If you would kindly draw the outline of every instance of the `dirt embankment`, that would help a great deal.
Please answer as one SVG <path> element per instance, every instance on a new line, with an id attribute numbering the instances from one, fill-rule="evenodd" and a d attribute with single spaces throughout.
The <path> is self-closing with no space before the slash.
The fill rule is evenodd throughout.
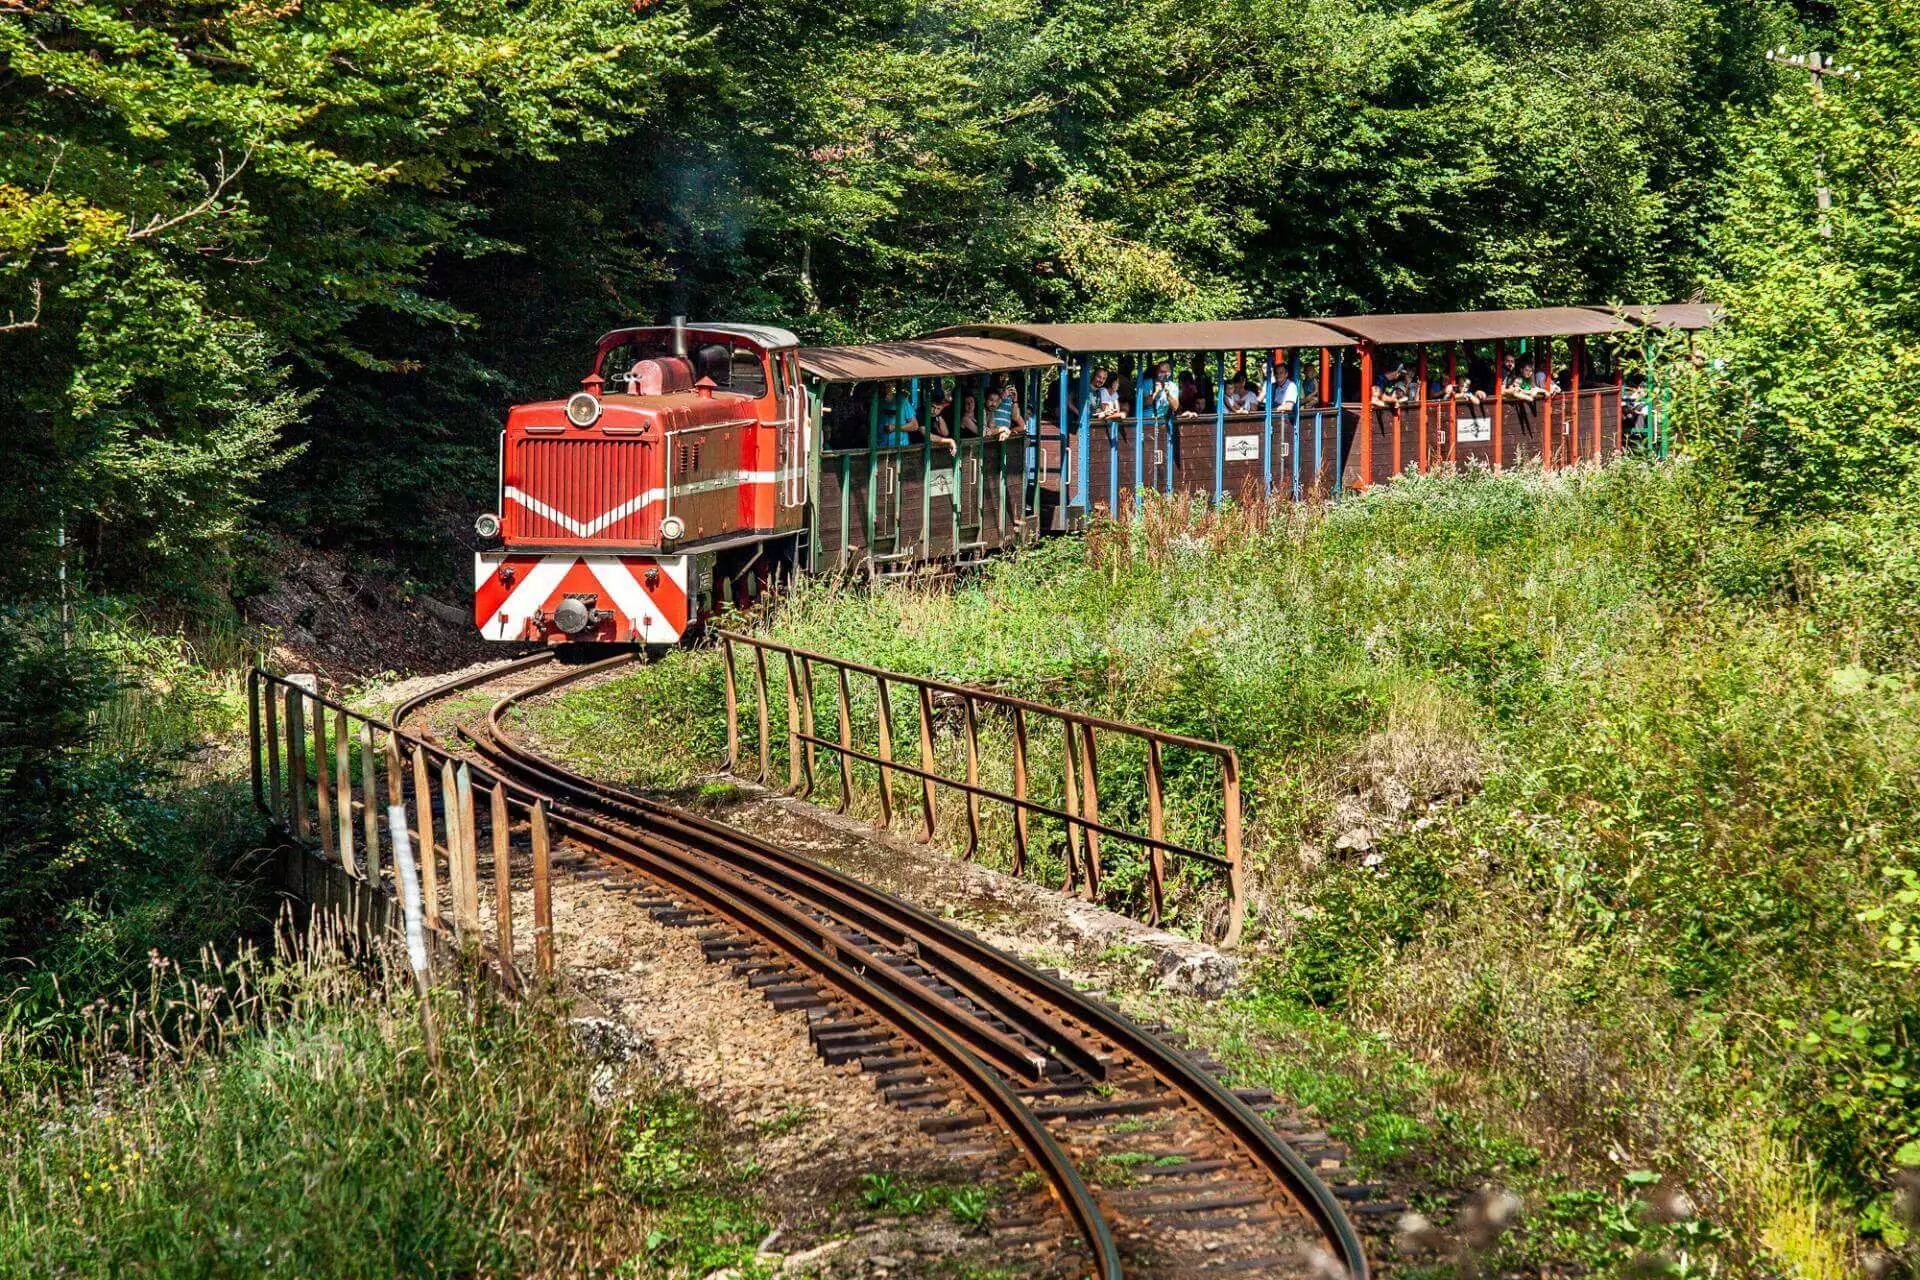
<path id="1" fill-rule="evenodd" d="M 472 622 L 470 599 L 440 599 L 388 570 L 365 567 L 345 554 L 282 543 L 269 553 L 262 568 L 273 586 L 242 602 L 245 617 L 268 633 L 274 663 L 288 671 L 316 672 L 331 683 L 352 683 L 382 674 L 409 675 L 438 674 L 484 661 L 516 656 L 523 647 L 482 640 Z"/>

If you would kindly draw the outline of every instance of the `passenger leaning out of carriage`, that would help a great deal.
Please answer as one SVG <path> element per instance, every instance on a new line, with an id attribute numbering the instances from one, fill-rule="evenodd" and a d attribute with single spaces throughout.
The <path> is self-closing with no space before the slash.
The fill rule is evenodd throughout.
<path id="1" fill-rule="evenodd" d="M 996 387 L 988 391 L 985 404 L 985 417 L 987 425 L 984 438 L 1002 442 L 1010 437 L 1017 431 L 1025 432 L 1025 422 L 1021 417 L 1011 387 Z"/>
<path id="2" fill-rule="evenodd" d="M 1486 394 L 1475 387 L 1470 374 L 1463 374 L 1456 380 L 1445 385 L 1442 398 L 1469 406 L 1473 416 L 1478 416 L 1486 401 Z"/>
<path id="3" fill-rule="evenodd" d="M 944 449 L 951 454 L 957 453 L 957 444 L 952 424 L 956 410 L 952 393 L 942 388 L 934 392 L 934 398 L 929 408 L 927 427 L 929 442 L 934 446 Z"/>

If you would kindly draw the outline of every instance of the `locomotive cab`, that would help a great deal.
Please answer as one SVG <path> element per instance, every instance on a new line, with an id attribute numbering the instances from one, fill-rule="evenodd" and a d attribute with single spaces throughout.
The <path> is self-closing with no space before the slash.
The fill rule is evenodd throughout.
<path id="1" fill-rule="evenodd" d="M 790 333 L 766 326 L 677 324 L 617 330 L 602 337 L 580 390 L 569 397 L 514 407 L 500 439 L 498 508 L 476 524 L 482 537 L 499 544 L 476 553 L 475 621 L 486 638 L 543 642 L 675 643 L 719 607 L 757 596 L 779 566 L 791 564 L 802 533 L 809 420 Z"/>

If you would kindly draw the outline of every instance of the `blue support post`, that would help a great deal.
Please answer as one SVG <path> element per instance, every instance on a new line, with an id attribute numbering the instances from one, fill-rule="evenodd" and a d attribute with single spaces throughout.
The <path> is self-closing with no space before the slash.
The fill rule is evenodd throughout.
<path id="1" fill-rule="evenodd" d="M 1300 419 L 1303 407 L 1303 389 L 1300 379 L 1300 363 L 1298 350 L 1294 349 L 1289 355 L 1288 372 L 1295 389 L 1295 400 L 1292 412 L 1291 451 L 1291 496 L 1296 502 L 1302 498 L 1302 487 L 1300 463 L 1301 445 L 1301 424 Z"/>
<path id="2" fill-rule="evenodd" d="M 1345 447 L 1342 437 L 1343 424 L 1344 372 L 1344 349 L 1335 355 L 1335 387 L 1333 404 L 1336 463 L 1336 484 L 1333 491 L 1336 498 L 1344 493 L 1344 469 Z"/>
<path id="3" fill-rule="evenodd" d="M 1068 423 L 1068 381 L 1071 371 L 1070 357 L 1063 353 L 1063 361 L 1058 374 L 1058 404 L 1057 423 L 1060 440 L 1060 493 L 1059 502 L 1063 515 L 1072 504 L 1073 494 L 1068 485 L 1071 457 L 1071 434 Z"/>
<path id="4" fill-rule="evenodd" d="M 1133 424 L 1134 433 L 1135 479 L 1133 490 L 1135 511 L 1140 511 L 1143 505 L 1144 467 L 1145 454 L 1144 445 L 1145 432 L 1144 411 L 1144 356 L 1136 352 L 1136 400 Z"/>
<path id="5" fill-rule="evenodd" d="M 1090 509 L 1090 463 L 1091 455 L 1090 434 L 1091 416 L 1090 393 L 1091 358 L 1082 355 L 1077 377 L 1080 412 L 1076 428 L 1078 436 L 1078 455 L 1075 487 L 1077 502 L 1084 516 Z"/>
<path id="6" fill-rule="evenodd" d="M 1273 419 L 1275 392 L 1274 382 L 1276 371 L 1273 351 L 1269 350 L 1267 354 L 1264 393 L 1264 417 L 1262 451 L 1264 489 L 1269 495 L 1273 486 Z"/>
<path id="7" fill-rule="evenodd" d="M 1224 351 L 1216 352 L 1215 419 L 1215 467 L 1213 496 L 1216 507 L 1224 500 L 1225 434 L 1224 409 L 1224 397 L 1221 393 L 1225 374 Z"/>

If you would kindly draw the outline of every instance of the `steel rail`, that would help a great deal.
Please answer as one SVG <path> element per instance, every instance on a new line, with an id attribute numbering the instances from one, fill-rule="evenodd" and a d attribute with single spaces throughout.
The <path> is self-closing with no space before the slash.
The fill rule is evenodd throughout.
<path id="1" fill-rule="evenodd" d="M 405 720 L 421 707 L 427 704 L 553 660 L 556 655 L 548 651 L 475 672 L 471 672 L 402 701 L 391 712 L 389 724 L 393 730 L 403 730 Z"/>
<path id="2" fill-rule="evenodd" d="M 1026 1153 L 1090 1251 L 1097 1280 L 1122 1280 L 1123 1271 L 1113 1233 L 1084 1179 L 1060 1145 L 1014 1090 L 963 1041 L 912 1006 L 926 994 L 894 973 L 875 956 L 833 937 L 799 908 L 711 865 L 710 860 L 660 841 L 637 842 L 609 830 L 592 814 L 577 812 L 538 789 L 502 776 L 500 780 L 530 799 L 546 802 L 553 821 L 575 840 L 693 898 L 807 968 L 939 1060 Z M 402 705 L 410 712 L 431 701 L 544 661 L 548 655 L 539 656 L 441 686 Z M 564 672 L 535 689 L 568 683 L 632 659 L 632 654 L 625 654 Z M 875 982 L 876 975 L 910 990 L 891 991 Z M 854 952 L 860 963 L 842 958 Z M 415 737 L 396 728 L 400 737 Z"/>
<path id="3" fill-rule="evenodd" d="M 576 839 L 676 889 L 771 945 L 888 1022 L 913 1042 L 936 1057 L 1023 1148 L 1088 1246 L 1099 1280 L 1122 1280 L 1123 1272 L 1112 1231 L 1088 1187 L 1062 1147 L 1013 1090 L 962 1041 L 923 1016 L 906 1001 L 871 981 L 876 968 L 885 969 L 875 958 L 855 966 L 839 954 L 848 949 L 825 937 L 817 924 L 812 940 L 790 927 L 799 911 L 731 877 L 721 877 L 699 856 L 663 854 L 604 830 L 590 815 L 573 816 L 556 811 L 556 822 Z"/>
<path id="4" fill-rule="evenodd" d="M 776 872 L 780 880 L 803 879 L 834 900 L 820 903 L 830 909 L 856 906 L 859 914 L 880 913 L 895 932 L 910 932 L 922 947 L 963 960 L 962 971 L 982 972 L 1044 1006 L 1065 1012 L 1143 1064 L 1153 1077 L 1218 1124 L 1260 1170 L 1310 1218 L 1354 1280 L 1368 1280 L 1369 1264 L 1357 1233 L 1332 1191 L 1253 1109 L 1192 1060 L 1111 1007 L 885 892 L 744 832 L 566 769 L 515 744 L 499 723 L 500 714 L 512 706 L 629 659 L 623 657 L 562 673 L 502 697 L 487 714 L 487 733 L 505 754 L 533 760 L 541 773 L 573 793 L 626 810 L 641 822 L 722 851 L 714 855 L 737 867 L 745 856 L 757 871 Z"/>
<path id="5" fill-rule="evenodd" d="M 1052 1053 L 1096 1081 L 1106 1080 L 1109 1059 L 1085 1045 L 1070 1029 L 1044 1015 L 1031 1004 L 1009 997 L 1009 989 L 943 946 L 939 939 L 904 930 L 888 911 L 844 902 L 834 904 L 842 921 L 898 945 L 914 945 L 925 958 L 940 963 L 943 973 L 977 1002 L 1028 1033 Z M 592 781 L 532 754 L 490 723 L 486 739 L 469 736 L 485 760 L 573 795 L 604 813 L 608 808 L 625 811 L 619 816 L 633 827 L 629 837 L 644 845 L 660 838 L 648 829 L 654 818 L 596 788 Z M 948 1000 L 939 1001 L 939 1018 L 958 1034 L 984 1038 L 989 1054 L 1036 1080 L 1044 1079 L 1044 1062 L 1033 1064 L 1030 1054 L 993 1027 Z M 816 897 L 824 891 L 817 879 L 780 866 L 759 866 L 755 873 L 791 893 Z M 710 844 L 712 837 L 697 832 L 690 838 Z"/>

